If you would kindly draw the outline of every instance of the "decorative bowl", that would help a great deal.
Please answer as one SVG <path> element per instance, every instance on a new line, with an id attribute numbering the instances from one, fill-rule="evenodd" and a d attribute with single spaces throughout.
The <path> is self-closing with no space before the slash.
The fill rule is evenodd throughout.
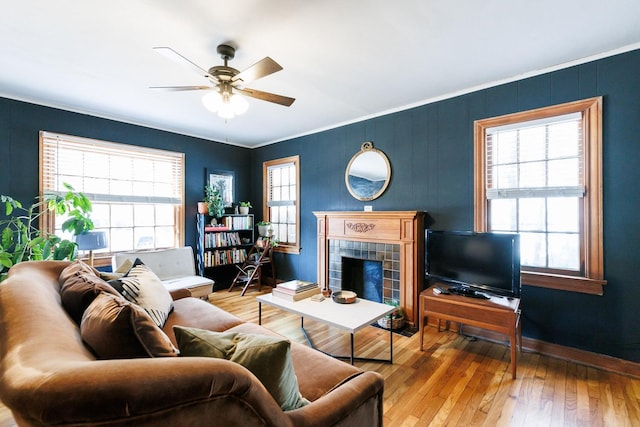
<path id="1" fill-rule="evenodd" d="M 338 291 L 333 293 L 332 296 L 333 301 L 337 303 L 344 304 L 350 304 L 355 302 L 357 298 L 357 294 L 355 292 L 351 291 L 347 291 L 343 290 L 344 291 Z"/>

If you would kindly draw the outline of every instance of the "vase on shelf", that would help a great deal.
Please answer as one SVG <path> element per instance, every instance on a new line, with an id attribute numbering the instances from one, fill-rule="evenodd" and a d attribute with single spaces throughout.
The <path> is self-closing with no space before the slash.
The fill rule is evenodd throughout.
<path id="1" fill-rule="evenodd" d="M 202 201 L 197 203 L 197 209 L 199 214 L 207 214 L 209 211 L 207 202 Z"/>
<path id="2" fill-rule="evenodd" d="M 270 236 L 269 229 L 270 229 L 270 225 L 258 225 L 258 232 L 261 237 L 266 237 Z"/>
<path id="3" fill-rule="evenodd" d="M 249 212 L 249 207 L 244 206 L 240 206 L 239 209 L 239 213 L 242 215 L 247 215 Z"/>

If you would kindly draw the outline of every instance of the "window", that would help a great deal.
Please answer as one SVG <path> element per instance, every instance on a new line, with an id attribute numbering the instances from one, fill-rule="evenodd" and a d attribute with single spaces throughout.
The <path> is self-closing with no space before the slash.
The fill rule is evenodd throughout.
<path id="1" fill-rule="evenodd" d="M 77 191 L 83 192 L 92 202 L 92 218 L 96 230 L 106 231 L 109 239 L 109 247 L 95 252 L 97 256 L 108 257 L 112 252 L 143 249 L 150 249 L 182 246 L 184 241 L 183 185 L 184 179 L 184 154 L 45 132 L 40 132 L 40 191 L 49 193 L 64 192 L 63 184 L 68 183 Z M 65 218 L 48 218 L 42 226 L 66 239 L 60 228 Z"/>
<path id="2" fill-rule="evenodd" d="M 299 155 L 281 159 L 263 162 L 264 203 L 263 209 L 265 220 L 271 222 L 274 234 L 279 239 L 279 246 L 275 249 L 284 252 L 299 253 L 300 249 L 299 232 Z"/>
<path id="3" fill-rule="evenodd" d="M 519 233 L 523 284 L 596 294 L 602 294 L 603 274 L 602 234 L 601 153 L 601 97 L 483 120 L 475 121 L 475 230 L 480 231 L 511 232 Z"/>

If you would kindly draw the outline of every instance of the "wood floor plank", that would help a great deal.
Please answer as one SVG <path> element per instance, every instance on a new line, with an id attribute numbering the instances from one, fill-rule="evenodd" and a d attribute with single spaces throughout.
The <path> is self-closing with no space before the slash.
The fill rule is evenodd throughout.
<path id="1" fill-rule="evenodd" d="M 567 378 L 565 392 L 565 397 L 564 426 L 571 427 L 577 425 L 577 382 L 578 384 L 577 375 L 577 366 L 574 362 L 567 365 Z"/>
<path id="2" fill-rule="evenodd" d="M 577 416 L 576 423 L 579 425 L 584 425 L 590 422 L 590 403 L 588 391 L 587 374 L 587 367 L 582 365 L 576 365 L 577 381 L 577 397 L 576 401 L 577 407 Z"/>
<path id="3" fill-rule="evenodd" d="M 565 415 L 565 398 L 566 388 L 567 362 L 559 359 L 550 359 L 550 370 L 552 374 L 547 380 L 551 390 L 553 391 L 552 400 L 551 425 L 562 425 Z"/>

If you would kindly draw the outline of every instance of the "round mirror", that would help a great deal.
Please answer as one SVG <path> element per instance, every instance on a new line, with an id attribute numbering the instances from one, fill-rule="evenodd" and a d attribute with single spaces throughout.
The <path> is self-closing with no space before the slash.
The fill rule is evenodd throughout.
<path id="1" fill-rule="evenodd" d="M 351 195 L 358 200 L 365 201 L 373 200 L 379 197 L 386 189 L 389 183 L 391 175 L 391 168 L 387 156 L 381 151 L 373 147 L 373 142 L 366 142 L 361 145 L 361 150 L 352 157 L 346 169 L 345 176 L 346 185 Z"/>

